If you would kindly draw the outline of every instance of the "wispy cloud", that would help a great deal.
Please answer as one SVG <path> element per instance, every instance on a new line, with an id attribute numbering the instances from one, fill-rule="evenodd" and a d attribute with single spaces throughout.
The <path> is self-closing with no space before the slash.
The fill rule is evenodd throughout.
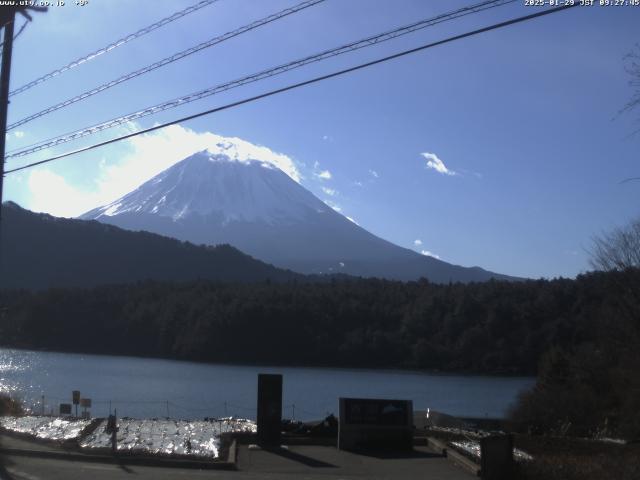
<path id="1" fill-rule="evenodd" d="M 341 212 L 342 210 L 342 208 L 340 206 L 333 202 L 328 200 L 324 200 L 324 203 L 330 207 L 337 212 Z"/>
<path id="2" fill-rule="evenodd" d="M 359 226 L 359 224 L 356 220 L 349 216 L 345 216 L 348 220 L 355 224 Z"/>
<path id="3" fill-rule="evenodd" d="M 20 130 L 16 130 L 12 132 L 8 132 L 4 135 L 7 140 L 8 141 L 13 138 L 17 138 L 19 139 L 24 137 L 25 136 L 25 132 Z"/>
<path id="4" fill-rule="evenodd" d="M 440 260 L 440 256 L 430 251 L 425 249 L 421 249 L 420 252 L 423 255 L 432 257 Z M 417 239 L 413 241 L 414 246 L 417 247 L 421 247 L 423 246 L 423 242 L 421 239 Z"/>
<path id="5" fill-rule="evenodd" d="M 375 178 L 379 178 L 379 175 L 377 171 L 369 169 L 369 174 Z"/>
<path id="6" fill-rule="evenodd" d="M 483 179 L 484 177 L 485 176 L 481 173 L 464 169 L 459 169 L 458 171 L 466 175 L 472 175 L 479 179 Z"/>
<path id="7" fill-rule="evenodd" d="M 453 176 L 458 174 L 454 171 L 448 169 L 444 163 L 435 153 L 424 152 L 420 154 L 427 160 L 426 168 L 432 169 L 441 174 L 446 175 Z"/>
<path id="8" fill-rule="evenodd" d="M 330 171 L 326 169 L 321 169 L 319 161 L 315 161 L 313 167 L 313 175 L 317 178 L 318 178 L 322 180 L 329 180 L 333 177 Z"/>
<path id="9" fill-rule="evenodd" d="M 338 192 L 334 189 L 322 186 L 322 191 L 326 194 L 330 196 L 335 196 Z"/>

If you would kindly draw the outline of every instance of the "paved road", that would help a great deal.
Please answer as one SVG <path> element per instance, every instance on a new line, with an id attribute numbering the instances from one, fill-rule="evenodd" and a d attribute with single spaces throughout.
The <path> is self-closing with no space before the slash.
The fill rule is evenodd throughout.
<path id="1" fill-rule="evenodd" d="M 216 472 L 200 470 L 150 467 L 144 467 L 95 463 L 27 457 L 5 457 L 0 468 L 0 479 L 5 480 L 67 480 L 86 479 L 95 480 L 128 479 L 156 479 L 160 480 L 171 479 L 186 479 L 190 478 L 197 479 L 211 478 L 224 480 L 233 478 L 233 472 Z"/>
<path id="2" fill-rule="evenodd" d="M 453 464 L 450 460 L 437 456 L 427 449 L 419 446 L 414 455 L 403 458 L 381 458 L 351 454 L 331 447 L 301 446 L 275 452 L 251 450 L 246 446 L 240 446 L 238 453 L 238 471 L 201 470 L 117 465 L 31 457 L 13 456 L 0 459 L 0 480 L 70 480 L 83 479 L 98 480 L 117 479 L 156 480 L 191 478 L 208 478 L 218 480 L 251 480 L 255 479 L 280 480 L 306 479 L 310 480 L 349 479 L 361 479 L 398 480 L 424 478 L 435 480 L 469 480 L 475 477 Z"/>

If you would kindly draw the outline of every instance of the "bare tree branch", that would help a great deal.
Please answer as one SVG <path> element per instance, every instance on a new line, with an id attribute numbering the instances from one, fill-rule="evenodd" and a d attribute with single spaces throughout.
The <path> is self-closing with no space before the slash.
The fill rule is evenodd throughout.
<path id="1" fill-rule="evenodd" d="M 633 89 L 632 97 L 621 110 L 620 113 L 631 111 L 640 105 L 640 44 L 636 44 L 633 50 L 624 57 L 625 67 L 624 65 L 625 71 L 629 74 L 630 78 L 628 82 L 629 86 Z"/>
<path id="2" fill-rule="evenodd" d="M 624 270 L 628 268 L 640 268 L 640 218 L 633 220 L 628 226 L 617 228 L 612 231 L 593 238 L 593 246 L 591 250 L 591 256 L 590 263 L 593 268 L 606 271 L 615 270 Z"/>

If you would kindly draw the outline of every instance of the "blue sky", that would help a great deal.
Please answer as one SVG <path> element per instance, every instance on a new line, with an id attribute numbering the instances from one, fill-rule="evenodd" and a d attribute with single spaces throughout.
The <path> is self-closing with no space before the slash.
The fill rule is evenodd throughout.
<path id="1" fill-rule="evenodd" d="M 633 136 L 640 113 L 617 114 L 632 95 L 622 58 L 639 42 L 640 7 L 594 7 L 578 8 L 441 46 L 345 76 L 188 122 L 171 129 L 93 151 L 6 177 L 4 200 L 13 200 L 27 208 L 70 217 L 117 198 L 197 146 L 208 132 L 261 145 L 295 171 L 302 185 L 368 230 L 399 245 L 432 254 L 448 262 L 526 277 L 573 276 L 587 270 L 591 236 L 622 224 L 639 214 L 640 182 L 618 183 L 623 179 L 640 175 L 640 135 Z M 9 150 L 118 116 L 254 72 L 472 3 L 467 0 L 328 0 L 320 4 L 179 61 L 13 130 L 8 137 Z M 9 123 L 154 61 L 297 3 L 285 0 L 222 0 L 11 99 Z M 192 4 L 195 0 L 90 1 L 82 8 L 71 1 L 36 16 L 15 42 L 11 86 L 17 87 L 72 60 Z M 219 105 L 536 10 L 516 2 L 237 89 L 24 158 L 8 160 L 7 168 Z"/>

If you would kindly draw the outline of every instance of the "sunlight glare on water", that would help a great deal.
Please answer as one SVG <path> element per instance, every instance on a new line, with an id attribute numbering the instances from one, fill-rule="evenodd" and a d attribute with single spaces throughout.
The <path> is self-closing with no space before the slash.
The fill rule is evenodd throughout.
<path id="1" fill-rule="evenodd" d="M 29 363 L 31 355 L 27 352 L 23 352 L 15 350 L 10 350 L 0 349 L 0 394 L 14 395 L 22 390 L 23 385 L 19 380 L 30 367 Z"/>

